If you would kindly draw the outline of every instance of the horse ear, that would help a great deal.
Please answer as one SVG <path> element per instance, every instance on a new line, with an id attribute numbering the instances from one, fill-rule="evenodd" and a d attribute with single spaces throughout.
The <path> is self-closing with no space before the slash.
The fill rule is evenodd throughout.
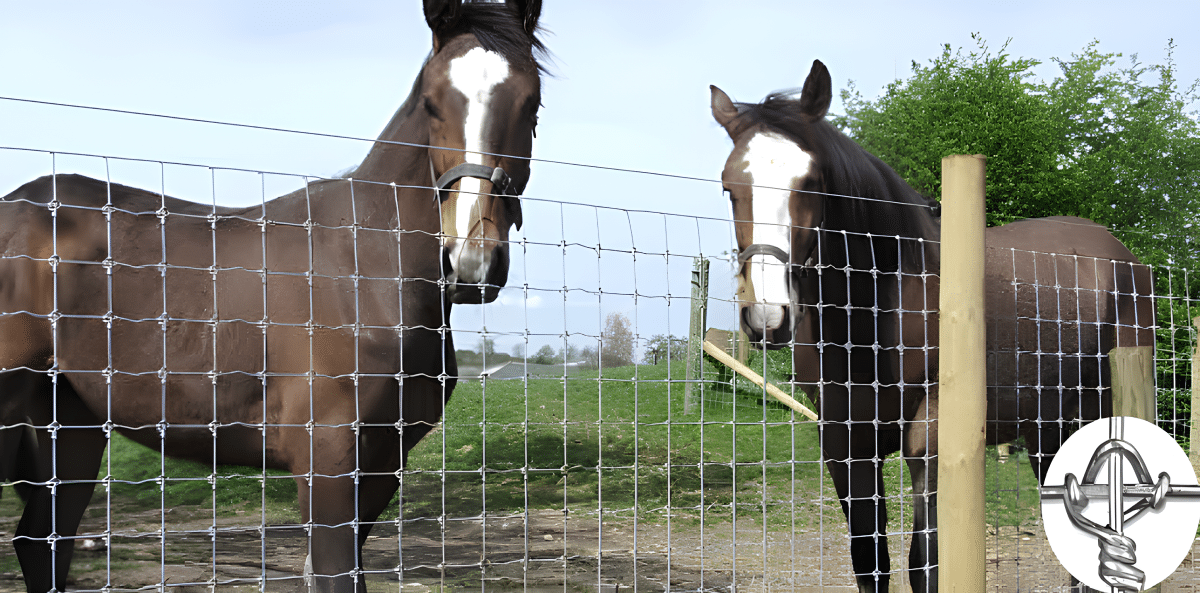
<path id="1" fill-rule="evenodd" d="M 811 70 L 803 86 L 800 101 L 800 109 L 803 114 L 814 120 L 823 119 L 827 114 L 832 98 L 832 87 L 830 75 L 825 65 L 819 60 L 814 60 Z"/>
<path id="2" fill-rule="evenodd" d="M 435 39 L 439 33 L 452 25 L 457 20 L 460 10 L 462 4 L 462 0 L 423 0 L 425 17 L 428 25 L 435 35 Z"/>
<path id="3" fill-rule="evenodd" d="M 711 95 L 711 106 L 712 114 L 715 120 L 729 131 L 729 124 L 738 116 L 738 110 L 736 106 L 726 93 L 714 85 L 710 85 Z"/>
<path id="4" fill-rule="evenodd" d="M 542 7 L 542 0 L 511 0 L 508 3 L 514 6 L 522 19 L 526 32 L 532 35 L 536 29 Z"/>

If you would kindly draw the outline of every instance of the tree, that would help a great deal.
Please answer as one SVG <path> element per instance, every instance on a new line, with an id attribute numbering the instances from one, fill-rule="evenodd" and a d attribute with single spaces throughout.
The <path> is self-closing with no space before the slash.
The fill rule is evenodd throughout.
<path id="1" fill-rule="evenodd" d="M 526 358 L 526 354 L 527 348 L 526 344 L 522 343 L 518 343 L 513 346 L 511 351 L 511 355 L 513 359 L 518 360 Z"/>
<path id="2" fill-rule="evenodd" d="M 481 336 L 477 352 L 486 357 L 490 357 L 496 354 L 494 339 L 485 335 Z"/>
<path id="3" fill-rule="evenodd" d="M 979 48 L 965 55 L 945 45 L 942 54 L 926 67 L 913 62 L 911 78 L 890 83 L 876 101 L 865 100 L 851 82 L 841 94 L 848 113 L 833 120 L 869 151 L 890 165 L 918 191 L 939 198 L 941 158 L 951 154 L 984 154 L 987 158 L 987 218 L 990 226 L 1022 218 L 1058 215 L 1082 216 L 1106 225 L 1145 262 L 1197 268 L 1197 214 L 1200 210 L 1200 125 L 1192 108 L 1200 97 L 1196 83 L 1181 92 L 1176 83 L 1172 41 L 1164 65 L 1143 66 L 1134 55 L 1128 67 L 1117 68 L 1117 54 L 1099 52 L 1094 41 L 1069 60 L 1054 59 L 1062 74 L 1048 83 L 1031 81 L 1037 59 L 1010 59 L 1003 47 L 993 55 L 982 38 L 973 34 Z M 1147 75 L 1157 75 L 1157 81 L 1146 82 Z"/>
<path id="4" fill-rule="evenodd" d="M 635 340 L 628 317 L 621 313 L 611 313 L 606 318 L 605 325 L 602 335 L 602 345 L 600 355 L 600 365 L 607 368 L 633 364 L 634 359 L 633 355 Z"/>
<path id="5" fill-rule="evenodd" d="M 658 334 L 647 341 L 643 357 L 643 364 L 657 364 L 661 360 L 685 360 L 687 339 L 668 335 Z"/>
<path id="6" fill-rule="evenodd" d="M 992 54 L 983 39 L 974 34 L 979 49 L 964 55 L 944 44 L 942 55 L 925 67 L 913 61 L 911 78 L 890 83 L 879 100 L 864 100 L 851 81 L 841 95 L 848 114 L 833 121 L 860 144 L 892 167 L 921 194 L 940 198 L 941 158 L 953 154 L 984 154 L 987 158 L 987 224 L 1001 224 L 1020 218 L 1045 216 L 1064 212 L 1052 184 L 1056 169 L 1056 142 L 1053 132 L 1053 112 L 1030 79 L 1038 61 L 1030 59 L 1010 59 L 1003 46 L 998 54 Z"/>
<path id="7" fill-rule="evenodd" d="M 553 347 L 547 344 L 542 346 L 529 360 L 529 362 L 537 364 L 553 364 L 557 362 L 562 362 L 562 359 L 557 356 L 557 353 Z"/>
<path id="8" fill-rule="evenodd" d="M 1144 263 L 1155 265 L 1155 293 L 1175 296 L 1200 294 L 1200 127 L 1200 80 L 1181 90 L 1176 77 L 1173 40 L 1168 42 L 1165 62 L 1147 66 L 1131 55 L 1127 66 L 1118 66 L 1120 54 L 1100 52 L 1095 41 L 1068 59 L 1053 59 L 1061 73 L 1049 82 L 1032 82 L 1033 59 L 1010 59 L 1003 47 L 994 55 L 976 34 L 977 50 L 964 55 L 945 46 L 942 55 L 923 67 L 914 62 L 911 78 L 888 85 L 878 100 L 864 100 L 852 83 L 841 93 L 848 113 L 834 122 L 893 168 L 919 191 L 937 197 L 940 192 L 940 160 L 951 153 L 987 155 L 987 220 L 991 226 L 1024 217 L 1059 215 L 1081 216 L 1107 226 Z M 1158 300 L 1158 347 L 1176 353 L 1191 351 L 1190 327 L 1177 321 L 1195 315 L 1187 298 Z M 1173 354 L 1159 357 L 1159 385 L 1173 385 L 1173 378 L 1190 374 L 1190 358 Z"/>
<path id="9" fill-rule="evenodd" d="M 599 368 L 600 358 L 599 354 L 595 346 L 589 345 L 582 347 L 579 351 L 579 360 L 581 361 L 587 366 L 591 368 Z"/>
<path id="10" fill-rule="evenodd" d="M 1097 52 L 1095 41 L 1070 60 L 1055 60 L 1063 74 L 1046 87 L 1046 96 L 1057 111 L 1057 134 L 1063 139 L 1060 155 L 1065 191 L 1074 192 L 1081 215 L 1106 225 L 1146 263 L 1197 269 L 1197 215 L 1200 211 L 1200 126 L 1196 111 L 1187 111 L 1200 101 L 1200 80 L 1181 92 L 1175 79 L 1174 42 L 1168 42 L 1166 63 L 1146 67 L 1133 55 L 1127 68 L 1116 67 L 1117 54 Z"/>
<path id="11" fill-rule="evenodd" d="M 576 362 L 582 360 L 580 349 L 575 345 L 568 342 L 564 347 L 558 350 L 558 357 L 566 362 Z"/>

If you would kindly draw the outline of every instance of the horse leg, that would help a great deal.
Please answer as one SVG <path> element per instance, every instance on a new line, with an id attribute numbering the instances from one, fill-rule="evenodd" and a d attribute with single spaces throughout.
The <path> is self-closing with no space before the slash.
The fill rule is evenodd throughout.
<path id="1" fill-rule="evenodd" d="M 832 422 L 821 424 L 822 449 L 844 513 L 848 520 L 851 537 L 851 557 L 859 593 L 887 593 L 890 574 L 890 560 L 886 539 L 886 509 L 882 473 L 882 458 L 877 456 L 875 427 L 870 424 L 852 426 L 847 423 Z"/>
<path id="2" fill-rule="evenodd" d="M 56 416 L 50 412 L 51 394 L 46 393 L 35 414 L 40 425 L 43 418 L 61 424 L 53 436 L 49 430 L 38 430 L 37 459 L 36 469 L 41 483 L 33 488 L 18 526 L 14 546 L 30 593 L 40 593 L 53 590 L 64 591 L 80 521 L 93 493 L 101 459 L 107 443 L 99 421 L 84 405 L 67 381 L 60 379 L 58 383 Z M 48 380 L 45 386 L 52 387 Z"/>
<path id="3" fill-rule="evenodd" d="M 361 478 L 358 486 L 359 508 L 359 518 L 358 535 L 355 549 L 357 562 L 354 566 L 360 569 L 364 567 L 362 549 L 375 522 L 395 493 L 398 487 L 397 479 L 391 475 L 370 475 Z M 328 579 L 316 580 L 315 574 L 328 574 L 320 571 L 327 563 L 314 563 L 313 554 L 306 556 L 305 569 L 305 583 L 316 591 L 337 591 L 350 590 L 351 585 L 339 582 L 330 583 Z M 332 541 L 338 546 L 344 546 L 345 542 L 335 536 L 331 538 L 317 538 L 317 527 L 314 527 L 312 549 L 323 560 L 327 560 L 325 542 Z M 305 485 L 300 488 L 300 502 L 303 513 L 307 516 L 309 500 L 308 489 Z M 356 590 L 360 592 L 366 591 L 364 575 L 359 575 Z M 322 496 L 314 490 L 314 497 Z"/>
<path id="4" fill-rule="evenodd" d="M 319 470 L 310 481 L 300 478 L 299 499 L 304 522 L 311 525 L 310 538 L 310 555 L 306 565 L 306 581 L 311 583 L 311 590 L 323 593 L 366 593 L 363 577 L 359 572 L 359 540 L 355 532 L 355 482 L 352 476 L 338 476 L 324 477 Z"/>
<path id="5" fill-rule="evenodd" d="M 391 501 L 399 486 L 397 471 L 402 467 L 401 440 L 399 433 L 391 426 L 381 428 L 366 428 L 361 431 L 360 450 L 369 452 L 372 458 L 368 461 L 366 472 L 360 479 L 358 490 L 358 513 L 360 524 L 358 536 L 358 562 L 360 567 L 365 567 L 362 554 L 362 550 L 376 521 Z"/>
<path id="6" fill-rule="evenodd" d="M 24 370 L 0 372 L 0 482 L 16 482 L 14 489 L 23 501 L 28 501 L 34 487 L 29 483 L 44 481 L 48 476 L 39 477 L 37 466 L 37 432 L 32 428 L 31 411 L 31 399 L 36 392 L 49 393 L 51 388 L 50 379 L 43 374 Z"/>
<path id="7" fill-rule="evenodd" d="M 937 414 L 936 403 L 930 405 L 927 397 L 920 405 L 913 421 L 906 423 L 904 438 L 904 458 L 909 469 L 913 488 L 913 538 L 909 556 L 909 580 L 914 593 L 937 593 L 938 586 L 937 495 L 937 464 L 935 459 L 937 451 Z"/>

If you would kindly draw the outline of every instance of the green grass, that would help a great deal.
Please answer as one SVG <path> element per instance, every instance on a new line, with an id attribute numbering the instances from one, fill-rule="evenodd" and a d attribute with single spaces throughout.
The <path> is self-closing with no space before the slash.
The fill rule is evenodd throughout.
<path id="1" fill-rule="evenodd" d="M 121 435 L 114 433 L 102 462 L 98 478 L 104 480 L 111 466 L 112 496 L 136 502 L 140 508 L 171 508 L 188 505 L 210 508 L 214 506 L 222 513 L 233 513 L 238 508 L 248 505 L 260 507 L 263 502 L 275 513 L 290 514 L 284 508 L 295 508 L 296 484 L 284 471 L 268 470 L 264 473 L 261 468 L 225 465 L 211 466 L 187 460 L 166 457 Z M 93 497 L 95 502 L 102 501 L 106 494 L 100 486 Z M 210 476 L 217 478 L 210 482 Z"/>
<path id="2" fill-rule="evenodd" d="M 669 507 L 675 513 L 698 514 L 700 509 L 732 516 L 735 502 L 739 516 L 791 505 L 793 480 L 806 490 L 818 487 L 821 471 L 816 426 L 780 405 L 761 405 L 761 388 L 705 385 L 707 404 L 684 415 L 684 364 L 676 362 L 654 366 L 622 367 L 565 379 L 542 379 L 477 382 L 460 382 L 447 409 L 442 429 L 426 438 L 411 454 L 406 488 L 441 490 L 440 469 L 447 469 L 447 490 L 453 490 L 454 513 L 483 511 L 507 512 L 527 508 L 598 508 L 619 513 L 658 511 Z M 404 514 L 437 515 L 443 511 L 441 496 L 408 497 Z M 754 401 L 753 405 L 711 403 L 711 394 Z"/>
<path id="3" fill-rule="evenodd" d="M 403 483 L 405 517 L 513 513 L 526 509 L 603 510 L 606 514 L 655 521 L 670 516 L 675 520 L 755 518 L 802 527 L 820 520 L 842 522 L 841 509 L 820 457 L 816 425 L 762 394 L 761 388 L 720 371 L 720 365 L 707 364 L 702 405 L 685 415 L 683 362 L 606 369 L 564 379 L 461 381 L 447 408 L 443 423 L 411 452 Z M 280 520 L 297 521 L 295 482 L 281 472 L 234 466 L 217 467 L 159 456 L 156 452 L 115 434 L 105 460 L 111 460 L 114 497 L 133 508 L 152 509 L 192 505 L 226 514 L 260 508 L 265 500 L 268 515 Z M 1022 452 L 999 464 L 994 447 L 987 450 L 987 509 L 989 524 L 1017 526 L 1038 516 L 1035 483 Z M 883 461 L 891 530 L 908 529 L 911 519 L 909 470 L 897 454 Z M 783 386 L 792 362 L 785 353 L 751 353 L 749 365 Z M 387 521 L 402 512 L 396 497 L 382 518 Z M 97 488 L 96 503 L 102 504 L 105 490 Z"/>
<path id="4" fill-rule="evenodd" d="M 994 526 L 1012 526 L 1021 527 L 1037 521 L 1040 517 L 1040 498 L 1035 474 L 1030 468 L 1027 451 L 1014 446 L 1014 450 L 1005 462 L 1000 462 L 997 447 L 987 447 L 985 454 L 985 515 L 987 523 Z"/>

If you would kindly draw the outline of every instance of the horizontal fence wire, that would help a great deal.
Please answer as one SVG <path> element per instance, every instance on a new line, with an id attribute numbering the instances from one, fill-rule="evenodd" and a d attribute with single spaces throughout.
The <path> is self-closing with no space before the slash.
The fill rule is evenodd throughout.
<path id="1" fill-rule="evenodd" d="M 804 266 L 823 294 L 872 295 L 807 308 L 816 329 L 841 323 L 870 337 L 797 332 L 781 350 L 762 350 L 743 334 L 733 220 L 559 201 L 553 196 L 523 196 L 525 232 L 509 242 L 510 279 L 491 305 L 433 303 L 434 315 L 409 315 L 412 294 L 445 295 L 442 279 L 411 273 L 403 249 L 440 238 L 436 232 L 402 228 L 359 211 L 369 195 L 386 197 L 399 218 L 401 190 L 433 188 L 3 148 L 0 159 L 37 160 L 52 177 L 48 201 L 19 197 L 0 206 L 52 231 L 37 250 L 9 242 L 0 266 L 47 281 L 41 301 L 0 313 L 0 323 L 34 320 L 55 329 L 49 351 L 8 369 L 4 381 L 23 393 L 47 395 L 60 409 L 0 418 L 0 456 L 29 452 L 28 429 L 52 434 L 50 459 L 67 460 L 79 450 L 70 433 L 98 434 L 105 451 L 96 477 L 61 462 L 48 475 L 16 475 L 5 484 L 18 490 L 46 487 L 65 497 L 73 486 L 97 487 L 79 531 L 14 538 L 74 544 L 73 589 L 113 591 L 198 586 L 300 587 L 314 552 L 314 534 L 339 527 L 369 531 L 357 577 L 379 587 L 618 589 L 697 591 L 853 590 L 856 577 L 890 576 L 902 588 L 914 536 L 914 496 L 936 485 L 910 469 L 936 463 L 936 450 L 900 451 L 893 429 L 928 439 L 933 417 L 892 415 L 878 402 L 935 388 L 936 347 L 928 339 L 937 311 L 925 297 L 938 278 L 931 262 L 880 268 L 886 253 L 925 253 L 937 240 L 845 232 L 825 244 L 866 244 L 866 260 L 821 258 Z M 1053 358 L 1058 377 L 1105 365 L 1106 351 L 1087 356 L 1074 346 L 1105 332 L 1101 304 L 1137 294 L 1154 298 L 1153 318 L 1117 319 L 1110 326 L 1154 331 L 1159 423 L 1185 443 L 1190 416 L 1190 360 L 1196 341 L 1194 271 L 1155 267 L 1152 286 L 1108 287 L 1100 283 L 1123 263 L 1074 256 L 1065 268 L 1034 251 L 1010 249 L 1012 299 L 1033 304 L 1004 318 L 1018 335 L 1028 325 L 1035 339 L 996 354 L 1013 358 L 1019 382 L 993 384 L 997 431 L 1054 426 L 1073 430 L 1092 415 L 1063 416 L 1069 397 L 1101 406 L 1101 387 L 1020 375 Z M 1041 532 L 1031 460 L 1040 460 L 1038 441 L 1022 436 L 987 453 L 989 588 L 1040 589 L 1066 585 Z M 854 450 L 847 491 L 839 492 L 825 464 L 819 427 L 707 354 L 695 375 L 687 367 L 692 268 L 698 258 L 711 262 L 703 336 L 725 337 L 725 350 L 768 381 L 823 415 L 826 451 Z M 313 506 L 348 478 L 353 503 L 395 489 L 379 517 L 322 514 Z M 850 558 L 853 543 L 886 539 L 891 563 L 857 575 Z M 842 506 L 886 504 L 886 520 L 851 535 Z M 77 203 L 62 191 L 73 171 L 99 178 L 100 202 Z M 1000 392 L 1028 387 L 1053 402 L 1026 420 Z M 376 437 L 407 460 L 402 471 L 382 471 L 368 448 Z M 0 532 L 13 539 L 21 503 L 13 495 L 0 500 Z M 865 371 L 885 359 L 921 369 L 920 380 Z M 347 187 L 345 204 L 318 204 L 311 193 L 323 184 Z M 300 462 L 262 452 L 283 435 L 292 435 Z M 206 189 L 207 204 L 171 201 L 175 186 Z M 786 274 L 790 265 L 757 257 L 745 273 Z M 408 368 L 405 347 L 438 352 L 432 364 Z M 91 402 L 89 419 L 60 416 L 74 397 Z M 112 199 L 126 190 L 122 183 L 148 190 L 136 207 Z M 827 405 L 838 398 L 874 402 L 838 415 Z M 278 211 L 271 197 L 291 193 L 300 213 Z M 81 251 L 72 233 L 83 227 L 101 241 Z M 20 587 L 16 564 L 1 569 L 0 586 Z M 413 449 L 401 452 L 394 441 L 414 432 L 425 435 Z M 249 394 L 245 414 L 226 406 L 232 392 Z M 382 403 L 405 412 L 398 420 L 365 407 Z M 352 456 L 350 465 L 322 465 L 322 457 Z M 283 401 L 301 411 L 290 416 L 272 407 Z M 430 399 L 409 414 L 414 393 Z M 181 249 L 176 235 L 198 238 Z M 1191 583 L 1190 563 L 1178 574 Z"/>

